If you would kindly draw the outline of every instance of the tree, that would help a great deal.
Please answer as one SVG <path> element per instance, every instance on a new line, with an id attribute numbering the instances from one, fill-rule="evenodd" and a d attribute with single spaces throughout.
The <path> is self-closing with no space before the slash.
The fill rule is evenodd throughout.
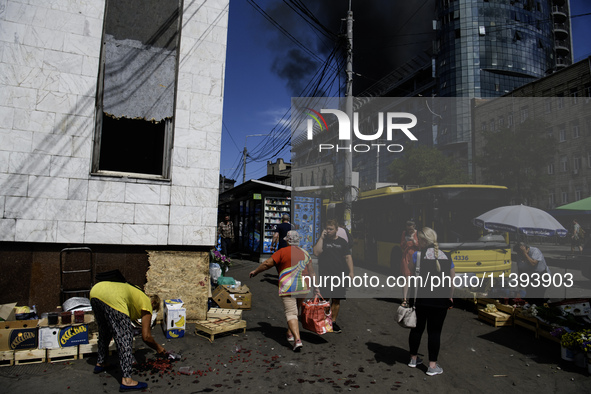
<path id="1" fill-rule="evenodd" d="M 531 204 L 538 198 L 547 185 L 547 166 L 552 160 L 557 151 L 555 139 L 544 132 L 545 128 L 543 122 L 536 120 L 528 120 L 512 128 L 504 128 L 498 131 L 487 131 L 483 133 L 485 144 L 480 154 L 476 156 L 475 162 L 481 171 L 484 182 L 501 185 L 508 187 L 514 203 L 523 203 L 527 202 Z"/>
<path id="2" fill-rule="evenodd" d="M 391 180 L 400 184 L 410 184 L 423 186 L 427 186 L 441 184 L 468 183 L 468 175 L 454 162 L 452 158 L 446 156 L 435 147 L 419 146 L 415 144 L 409 144 L 405 146 L 404 157 L 393 161 L 389 167 L 391 175 Z"/>

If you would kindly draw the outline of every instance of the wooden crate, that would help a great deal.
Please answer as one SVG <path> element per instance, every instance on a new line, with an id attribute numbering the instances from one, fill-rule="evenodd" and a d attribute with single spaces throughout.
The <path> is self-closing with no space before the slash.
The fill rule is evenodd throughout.
<path id="1" fill-rule="evenodd" d="M 79 359 L 93 355 L 98 353 L 98 338 L 94 338 L 89 340 L 89 344 L 78 345 L 78 355 Z M 108 350 L 108 355 L 112 355 L 117 349 L 114 340 L 111 340 Z M 132 347 L 135 351 L 135 336 L 132 343 Z"/>
<path id="2" fill-rule="evenodd" d="M 487 305 L 491 304 L 496 306 L 498 303 L 499 302 L 495 299 L 487 298 L 477 298 L 477 308 L 479 309 L 486 308 Z"/>
<path id="3" fill-rule="evenodd" d="M 228 318 L 215 319 L 211 319 L 200 321 L 196 323 L 195 334 L 203 337 L 209 339 L 210 342 L 213 342 L 215 335 L 229 332 L 241 329 L 245 332 L 246 330 L 246 321 L 227 317 Z"/>
<path id="4" fill-rule="evenodd" d="M 14 351 L 0 351 L 0 367 L 5 366 L 10 366 L 14 365 Z"/>
<path id="5" fill-rule="evenodd" d="M 27 364 L 42 363 L 46 362 L 46 349 L 32 349 L 30 350 L 23 350 L 14 352 L 14 361 L 15 365 L 22 365 Z"/>
<path id="6" fill-rule="evenodd" d="M 511 305 L 508 305 L 497 302 L 495 305 L 498 311 L 506 313 L 512 316 L 513 316 L 515 312 L 515 308 Z"/>
<path id="7" fill-rule="evenodd" d="M 520 310 L 516 310 L 514 316 L 514 326 L 520 326 L 530 331 L 534 332 L 536 338 L 538 338 L 538 324 L 539 320 L 535 318 L 527 316 L 524 316 Z"/>
<path id="8" fill-rule="evenodd" d="M 242 309 L 236 309 L 216 308 L 210 308 L 207 313 L 207 320 L 212 319 L 220 319 L 228 317 L 240 320 L 242 317 Z"/>
<path id="9" fill-rule="evenodd" d="M 479 319 L 483 321 L 496 327 L 511 326 L 513 325 L 513 317 L 509 314 L 500 311 L 494 312 L 487 312 L 483 310 L 479 310 L 478 315 Z"/>
<path id="10" fill-rule="evenodd" d="M 69 347 L 55 349 L 47 349 L 47 362 L 51 363 L 56 362 L 61 362 L 65 361 L 78 360 L 78 346 L 73 346 Z"/>
<path id="11" fill-rule="evenodd" d="M 78 355 L 79 359 L 95 354 L 98 352 L 98 339 L 94 338 L 90 339 L 88 344 L 83 344 L 78 346 Z"/>

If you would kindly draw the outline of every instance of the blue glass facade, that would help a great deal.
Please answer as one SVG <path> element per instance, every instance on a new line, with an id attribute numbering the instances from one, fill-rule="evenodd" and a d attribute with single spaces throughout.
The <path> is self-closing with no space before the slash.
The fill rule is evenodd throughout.
<path id="1" fill-rule="evenodd" d="M 498 97 L 545 76 L 572 63 L 569 19 L 568 0 L 436 0 L 437 23 L 435 47 L 436 65 L 436 94 L 441 97 L 487 98 Z M 440 121 L 435 142 L 447 155 L 456 157 L 465 167 L 471 177 L 473 151 L 471 109 L 464 106 L 459 105 L 449 113 L 451 118 Z"/>
<path id="2" fill-rule="evenodd" d="M 446 97 L 496 97 L 551 73 L 556 67 L 556 52 L 555 19 L 553 13 L 559 6 L 552 0 L 438 0 L 437 7 L 438 28 L 436 45 L 437 59 L 438 95 Z M 567 4 L 563 1 L 563 11 L 568 14 Z M 562 63 L 569 63 L 570 56 L 565 56 Z M 570 50 L 570 40 L 562 43 Z"/>

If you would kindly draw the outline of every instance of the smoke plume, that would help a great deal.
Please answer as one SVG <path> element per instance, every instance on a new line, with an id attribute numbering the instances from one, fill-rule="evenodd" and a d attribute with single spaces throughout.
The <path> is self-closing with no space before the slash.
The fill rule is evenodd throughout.
<path id="1" fill-rule="evenodd" d="M 433 37 L 432 21 L 435 17 L 435 0 L 413 1 L 373 0 L 352 0 L 353 21 L 353 51 L 354 93 L 358 94 L 389 73 L 423 51 L 431 49 Z M 295 97 L 300 95 L 304 86 L 310 81 L 321 64 L 281 33 L 274 31 L 269 45 L 276 55 L 271 70 L 284 79 Z M 320 58 L 325 59 L 335 45 L 315 31 L 282 0 L 275 0 L 265 9 L 277 22 Z M 332 32 L 343 35 L 339 38 L 343 41 L 346 34 L 346 18 L 349 4 L 349 0 L 304 0 L 303 2 L 317 19 Z M 344 44 L 338 56 L 346 56 Z M 277 29 L 265 23 L 268 29 Z"/>

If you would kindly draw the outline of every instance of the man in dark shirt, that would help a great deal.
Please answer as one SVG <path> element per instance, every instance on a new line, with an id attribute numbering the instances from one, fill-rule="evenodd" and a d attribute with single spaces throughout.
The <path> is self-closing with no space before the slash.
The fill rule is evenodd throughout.
<path id="1" fill-rule="evenodd" d="M 287 235 L 288 231 L 293 230 L 293 225 L 289 222 L 291 217 L 287 214 L 282 214 L 282 222 L 276 226 L 272 241 L 272 248 L 276 251 L 284 247 L 288 246 L 288 243 L 284 239 Z"/>
<path id="2" fill-rule="evenodd" d="M 348 275 L 353 281 L 354 269 L 351 251 L 348 242 L 342 238 L 337 236 L 338 224 L 333 220 L 328 220 L 326 224 L 325 229 L 313 248 L 314 255 L 319 256 L 319 272 L 322 277 L 333 276 L 337 277 L 341 279 Z M 333 331 L 338 333 L 341 332 L 341 328 L 336 322 L 340 309 L 340 301 L 345 298 L 347 286 L 344 282 L 338 287 L 334 287 L 331 292 L 330 286 L 324 290 L 326 295 L 330 295 L 333 326 Z M 333 282 L 329 280 L 329 283 Z"/>
<path id="3" fill-rule="evenodd" d="M 221 235 L 221 253 L 224 255 L 229 256 L 229 250 L 234 239 L 233 223 L 230 219 L 230 216 L 226 214 L 223 221 L 219 223 L 217 231 L 219 238 Z"/>

